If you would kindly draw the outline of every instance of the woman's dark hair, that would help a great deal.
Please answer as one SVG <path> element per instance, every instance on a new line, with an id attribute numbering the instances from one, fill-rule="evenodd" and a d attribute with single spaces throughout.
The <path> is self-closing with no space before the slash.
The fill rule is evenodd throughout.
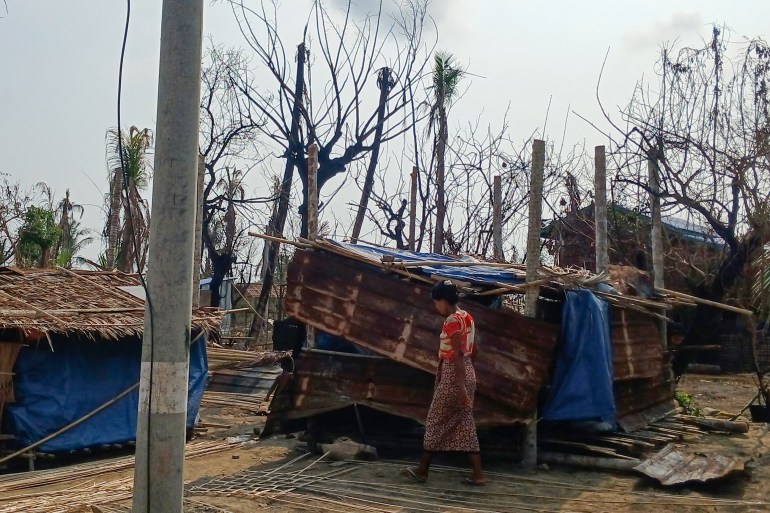
<path id="1" fill-rule="evenodd" d="M 287 372 L 293 372 L 294 370 L 294 361 L 291 356 L 285 356 L 279 360 L 280 365 L 282 369 L 283 370 Z"/>
<path id="2" fill-rule="evenodd" d="M 449 280 L 444 280 L 433 286 L 431 293 L 432 300 L 444 300 L 453 305 L 457 304 L 459 301 L 459 295 L 456 286 Z"/>

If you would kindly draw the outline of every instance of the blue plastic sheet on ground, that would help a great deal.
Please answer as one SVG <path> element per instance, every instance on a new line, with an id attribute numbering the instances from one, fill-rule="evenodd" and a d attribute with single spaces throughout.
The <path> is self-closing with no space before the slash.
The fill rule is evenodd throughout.
<path id="1" fill-rule="evenodd" d="M 6 406 L 4 425 L 5 432 L 14 435 L 21 446 L 32 444 L 87 414 L 137 383 L 140 375 L 141 353 L 141 339 L 136 337 L 115 341 L 93 341 L 52 337 L 53 352 L 45 341 L 37 347 L 23 347 L 14 368 L 14 391 L 16 402 Z M 138 388 L 87 420 L 39 446 L 37 450 L 45 452 L 60 452 L 108 444 L 124 443 L 136 439 Z M 188 393 L 187 428 L 194 426 L 208 378 L 205 337 L 201 336 L 191 347 Z"/>
<path id="2" fill-rule="evenodd" d="M 479 284 L 485 284 L 492 285 L 497 283 L 510 284 L 520 284 L 525 281 L 509 270 L 485 266 L 483 262 L 479 262 L 479 266 L 459 267 L 439 265 L 425 266 L 420 267 L 426 274 L 435 274 L 447 278 Z M 406 261 L 439 261 L 456 262 L 457 258 L 452 258 L 444 255 L 432 253 L 421 253 L 405 250 L 399 250 L 336 242 L 332 242 L 337 245 L 375 262 L 380 262 L 383 255 L 391 256 Z"/>
<path id="3" fill-rule="evenodd" d="M 543 411 L 543 420 L 560 421 L 583 421 L 600 420 L 615 427 L 615 404 L 613 390 L 613 371 L 609 305 L 587 290 L 567 292 L 563 312 L 560 351 L 557 357 L 551 394 Z"/>

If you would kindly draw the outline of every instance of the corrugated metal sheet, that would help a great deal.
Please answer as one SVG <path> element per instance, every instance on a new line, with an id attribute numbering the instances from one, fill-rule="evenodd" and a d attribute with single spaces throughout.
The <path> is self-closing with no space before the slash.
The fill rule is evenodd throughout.
<path id="1" fill-rule="evenodd" d="M 676 449 L 673 445 L 669 445 L 651 458 L 638 465 L 633 469 L 657 480 L 662 484 L 669 486 L 692 482 L 704 482 L 724 477 L 744 470 L 745 459 L 724 456 L 714 453 L 707 454 L 699 453 L 688 453 Z"/>
<path id="2" fill-rule="evenodd" d="M 661 344 L 658 321 L 651 317 L 632 310 L 613 308 L 611 313 L 612 323 L 614 378 L 614 389 L 617 419 L 622 428 L 628 431 L 644 426 L 647 420 L 656 416 L 663 410 L 670 411 L 675 389 L 670 366 L 670 354 L 664 352 Z"/>
<path id="3" fill-rule="evenodd" d="M 212 372 L 207 386 L 207 390 L 215 392 L 233 393 L 265 396 L 276 379 L 282 372 L 279 365 L 275 364 L 270 366 L 241 369 L 222 369 Z"/>
<path id="4" fill-rule="evenodd" d="M 443 319 L 433 311 L 429 287 L 391 276 L 375 268 L 332 254 L 315 251 L 297 251 L 288 269 L 288 284 L 285 310 L 287 314 L 317 328 L 346 339 L 392 360 L 435 375 L 437 365 L 437 341 Z M 536 405 L 538 392 L 545 382 L 559 333 L 559 326 L 529 319 L 509 310 L 492 310 L 468 301 L 463 305 L 476 319 L 480 351 L 475 365 L 477 376 L 477 395 L 484 396 L 508 408 L 508 419 L 526 421 Z"/>
<path id="5" fill-rule="evenodd" d="M 611 314 L 614 358 L 615 380 L 623 380 L 639 378 L 651 378 L 656 379 L 660 377 L 663 363 L 663 350 L 661 344 L 657 321 L 650 317 L 634 311 L 617 308 L 613 308 Z"/>
<path id="6" fill-rule="evenodd" d="M 403 417 L 407 417 L 424 423 L 432 395 L 434 377 L 427 373 L 392 361 L 382 357 L 357 355 L 316 350 L 304 350 L 296 362 L 293 390 L 288 391 L 293 398 L 289 410 L 271 412 L 271 417 L 284 415 L 286 419 L 302 418 L 339 409 L 354 404 L 364 405 L 380 411 Z M 512 420 L 505 407 L 481 396 L 477 396 L 475 405 L 476 425 L 496 425 L 511 424 Z M 284 400 L 277 400 L 278 405 Z"/>

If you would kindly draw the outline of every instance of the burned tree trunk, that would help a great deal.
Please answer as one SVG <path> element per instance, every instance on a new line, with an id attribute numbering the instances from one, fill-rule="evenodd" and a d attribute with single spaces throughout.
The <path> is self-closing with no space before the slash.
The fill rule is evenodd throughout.
<path id="1" fill-rule="evenodd" d="M 295 162 L 304 155 L 304 148 L 299 136 L 299 124 L 301 116 L 306 56 L 307 54 L 304 40 L 297 48 L 297 70 L 291 122 L 289 148 L 279 194 L 277 201 L 278 207 L 269 224 L 269 234 L 275 236 L 282 236 L 288 212 L 290 194 Z M 271 241 L 266 241 L 267 249 L 266 261 L 264 265 L 265 271 L 262 287 L 256 307 L 256 312 L 250 328 L 248 336 L 256 340 L 264 327 L 266 320 L 264 316 L 273 286 L 275 267 L 279 251 L 279 243 Z"/>
<path id="2" fill-rule="evenodd" d="M 367 171 L 360 201 L 351 237 L 351 242 L 356 243 L 360 234 L 374 183 L 374 175 L 378 164 L 378 160 L 381 144 L 386 106 L 388 95 L 393 86 L 394 81 L 391 77 L 391 70 L 387 67 L 383 67 L 379 72 L 377 83 L 380 90 L 379 102 L 377 114 L 377 122 L 369 165 Z"/>

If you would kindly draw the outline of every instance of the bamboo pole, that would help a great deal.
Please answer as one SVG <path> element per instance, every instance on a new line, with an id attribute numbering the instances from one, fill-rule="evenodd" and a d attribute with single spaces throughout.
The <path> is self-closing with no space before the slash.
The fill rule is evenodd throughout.
<path id="1" fill-rule="evenodd" d="M 30 309 L 34 311 L 41 316 L 48 317 L 53 319 L 67 327 L 68 323 L 62 319 L 48 312 L 17 297 L 11 295 L 0 289 L 0 296 L 4 297 L 10 300 L 21 304 Z"/>
<path id="2" fill-rule="evenodd" d="M 292 245 L 301 249 L 307 249 L 311 247 L 310 244 L 294 241 L 287 239 L 283 238 L 249 231 L 247 235 L 254 237 L 259 238 L 270 241 L 286 244 Z"/>
<path id="3" fill-rule="evenodd" d="M 446 261 L 440 260 L 426 260 L 422 261 L 405 261 L 381 262 L 386 266 L 407 267 L 405 268 L 414 267 L 442 266 L 455 267 L 482 267 L 508 269 L 521 269 L 521 265 L 519 264 L 492 262 L 480 262 L 458 261 L 450 260 Z"/>
<path id="4" fill-rule="evenodd" d="M 112 294 L 116 294 L 117 293 L 124 297 L 130 298 L 130 301 L 140 306 L 144 309 L 144 300 L 141 299 L 130 293 L 116 287 L 107 285 L 98 280 L 92 280 L 86 276 L 63 267 L 57 266 L 56 269 L 75 278 L 87 282 L 90 286 L 98 288 L 105 292 Z M 117 271 L 111 271 L 113 273 L 126 275 Z"/>
<path id="5" fill-rule="evenodd" d="M 753 312 L 750 310 L 740 308 L 709 300 L 660 287 L 656 287 L 656 292 L 664 294 L 670 295 L 691 301 L 695 303 L 701 304 L 747 316 L 752 316 Z"/>
<path id="6" fill-rule="evenodd" d="M 642 462 L 636 459 L 620 459 L 605 457 L 598 457 L 573 454 L 569 454 L 547 451 L 540 451 L 539 459 L 542 463 L 559 464 L 588 468 L 617 471 L 630 471 L 635 467 Z"/>
<path id="7" fill-rule="evenodd" d="M 486 291 L 476 293 L 475 296 L 482 296 L 497 295 L 509 293 L 517 293 L 521 294 L 526 292 L 528 288 L 535 287 L 549 283 L 552 279 L 548 278 L 544 278 L 536 281 L 528 282 L 518 285 L 510 285 L 499 283 L 494 283 L 498 288 Z"/>

